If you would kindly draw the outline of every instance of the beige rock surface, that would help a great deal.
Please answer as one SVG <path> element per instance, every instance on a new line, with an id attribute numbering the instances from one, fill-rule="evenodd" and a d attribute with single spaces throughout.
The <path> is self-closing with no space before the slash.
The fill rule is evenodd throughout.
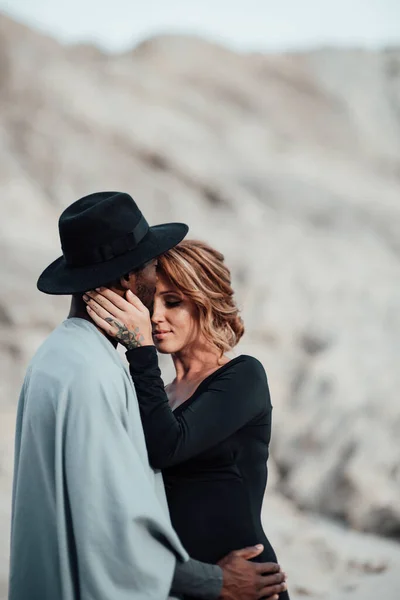
<path id="1" fill-rule="evenodd" d="M 277 487 L 293 501 L 286 505 L 295 513 L 294 521 L 286 517 L 284 499 L 271 504 L 281 558 L 294 571 L 309 555 L 313 572 L 300 569 L 295 584 L 332 600 L 350 597 L 369 598 L 361 583 L 346 593 L 348 560 L 358 560 L 364 545 L 370 561 L 376 547 L 397 557 L 397 545 L 344 531 L 324 522 L 318 527 L 292 505 L 339 519 L 354 528 L 400 537 L 400 412 L 398 406 L 400 338 L 400 49 L 381 52 L 327 50 L 278 56 L 240 55 L 198 39 L 166 36 L 148 41 L 124 55 L 108 56 L 89 46 L 67 48 L 0 15 L 0 278 L 0 405 L 2 440 L 0 459 L 0 527 L 8 523 L 12 418 L 24 369 L 38 344 L 65 314 L 67 299 L 46 297 L 34 289 L 40 270 L 60 254 L 56 222 L 61 209 L 78 197 L 98 189 L 122 189 L 132 192 L 151 223 L 177 219 L 190 223 L 192 237 L 204 238 L 222 250 L 231 266 L 248 332 L 239 351 L 252 353 L 261 358 L 268 372 L 275 409 L 272 454 L 277 467 Z M 323 568 L 310 538 L 314 531 L 336 557 L 334 566 Z M 397 575 L 388 568 L 384 573 L 360 577 L 373 587 L 380 577 L 391 582 L 385 600 L 397 600 Z M 302 530 L 292 547 L 284 542 L 287 522 Z M 1 545 L 2 575 L 7 545 L 5 534 Z M 349 544 L 353 549 L 347 559 L 340 546 Z"/>
<path id="2" fill-rule="evenodd" d="M 281 495 L 269 492 L 265 497 L 263 525 L 275 547 L 282 565 L 288 576 L 288 582 L 291 598 L 298 600 L 305 598 L 313 598 L 317 600 L 369 600 L 384 599 L 395 600 L 400 597 L 400 579 L 399 575 L 400 561 L 400 548 L 398 544 L 370 534 L 356 532 L 310 514 L 305 514 L 296 509 L 291 502 L 283 499 Z"/>

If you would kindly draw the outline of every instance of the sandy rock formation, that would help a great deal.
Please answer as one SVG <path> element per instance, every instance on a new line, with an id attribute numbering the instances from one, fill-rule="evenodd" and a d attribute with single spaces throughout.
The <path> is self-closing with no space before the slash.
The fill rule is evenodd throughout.
<path id="1" fill-rule="evenodd" d="M 397 397 L 400 386 L 400 204 L 400 49 L 379 52 L 326 50 L 278 56 L 240 55 L 198 39 L 167 36 L 150 40 L 124 55 L 109 56 L 89 46 L 66 47 L 0 15 L 0 192 L 2 215 L 0 222 L 0 410 L 8 414 L 14 410 L 24 369 L 37 345 L 66 313 L 67 299 L 46 297 L 35 290 L 35 281 L 42 268 L 60 253 L 56 219 L 63 208 L 78 197 L 98 189 L 120 189 L 132 192 L 151 223 L 177 219 L 190 223 L 192 237 L 204 238 L 222 250 L 231 266 L 248 333 L 239 351 L 253 353 L 263 360 L 268 372 L 275 409 L 272 452 L 277 470 L 277 486 L 300 507 L 333 517 L 356 528 L 400 538 L 400 420 Z M 0 456 L 0 473 L 9 473 L 9 452 Z"/>

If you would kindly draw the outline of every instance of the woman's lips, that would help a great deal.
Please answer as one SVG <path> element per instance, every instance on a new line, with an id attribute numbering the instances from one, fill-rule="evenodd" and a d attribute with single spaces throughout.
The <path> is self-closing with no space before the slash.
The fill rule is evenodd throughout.
<path id="1" fill-rule="evenodd" d="M 161 341 L 162 340 L 170 333 L 172 333 L 169 331 L 157 331 L 153 333 L 153 337 L 157 340 Z"/>

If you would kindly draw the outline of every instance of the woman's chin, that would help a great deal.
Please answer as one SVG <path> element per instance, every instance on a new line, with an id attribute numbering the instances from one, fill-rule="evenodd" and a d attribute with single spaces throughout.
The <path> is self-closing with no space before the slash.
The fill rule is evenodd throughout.
<path id="1" fill-rule="evenodd" d="M 171 353 L 167 350 L 161 348 L 156 345 L 157 352 L 161 354 L 169 354 Z"/>
<path id="2" fill-rule="evenodd" d="M 162 354 L 172 354 L 173 352 L 173 350 L 171 350 L 168 348 L 168 344 L 162 343 L 164 342 L 155 341 L 155 346 L 158 352 Z"/>

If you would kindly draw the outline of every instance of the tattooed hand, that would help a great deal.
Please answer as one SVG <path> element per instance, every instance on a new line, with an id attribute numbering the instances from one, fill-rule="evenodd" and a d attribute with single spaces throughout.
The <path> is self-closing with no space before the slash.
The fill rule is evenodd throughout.
<path id="1" fill-rule="evenodd" d="M 136 327 L 132 332 L 127 329 L 127 327 L 111 317 L 108 317 L 104 320 L 117 328 L 117 332 L 114 337 L 122 344 L 128 349 L 133 349 L 142 346 L 144 341 L 144 336 L 140 332 L 139 327 Z"/>
<path id="2" fill-rule="evenodd" d="M 83 298 L 87 305 L 87 311 L 94 323 L 104 330 L 106 334 L 114 338 L 129 350 L 143 346 L 149 345 L 153 345 L 152 330 L 149 311 L 135 295 L 129 291 L 126 294 L 126 299 L 109 289 L 105 288 L 100 288 L 95 291 L 90 291 L 85 294 Z"/>

